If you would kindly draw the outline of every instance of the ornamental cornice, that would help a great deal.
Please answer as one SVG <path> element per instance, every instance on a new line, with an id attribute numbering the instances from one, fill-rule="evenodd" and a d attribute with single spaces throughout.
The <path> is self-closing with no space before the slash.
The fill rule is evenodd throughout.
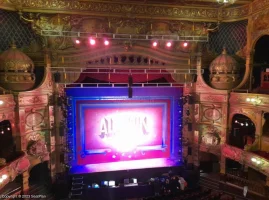
<path id="1" fill-rule="evenodd" d="M 119 17 L 144 18 L 157 19 L 180 20 L 205 21 L 231 21 L 245 19 L 250 15 L 250 6 L 246 5 L 223 9 L 204 7 L 186 6 L 143 4 L 139 5 L 134 3 L 108 2 L 77 0 L 6 0 L 0 0 L 0 8 L 10 10 L 21 10 L 24 12 L 55 13 L 70 14 L 76 14 L 93 16 Z M 259 11 L 259 7 L 264 6 L 269 7 L 269 3 L 264 3 L 260 0 L 252 4 L 254 5 L 253 11 Z"/>

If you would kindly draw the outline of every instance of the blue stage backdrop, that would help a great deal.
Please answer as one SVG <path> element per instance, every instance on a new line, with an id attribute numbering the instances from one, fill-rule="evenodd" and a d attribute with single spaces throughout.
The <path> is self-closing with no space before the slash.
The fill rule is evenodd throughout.
<path id="1" fill-rule="evenodd" d="M 128 98 L 128 88 L 66 88 L 66 94 L 69 102 L 67 122 L 68 126 L 68 146 L 69 150 L 68 159 L 72 174 L 88 173 L 136 169 L 178 166 L 182 165 L 182 147 L 181 142 L 182 132 L 182 88 L 176 88 L 169 87 L 165 88 L 133 88 L 133 93 L 132 98 Z"/>

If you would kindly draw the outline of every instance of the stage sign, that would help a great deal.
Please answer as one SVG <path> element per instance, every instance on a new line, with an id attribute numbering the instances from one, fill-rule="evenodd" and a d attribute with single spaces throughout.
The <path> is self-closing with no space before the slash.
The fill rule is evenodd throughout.
<path id="1" fill-rule="evenodd" d="M 77 101 L 77 108 L 78 113 L 77 124 L 77 141 L 76 139 L 78 150 L 78 162 L 80 165 L 87 164 L 94 164 L 108 162 L 116 162 L 120 160 L 137 160 L 153 158 L 165 158 L 169 157 L 170 151 L 170 133 L 169 135 L 170 129 L 169 123 L 170 119 L 169 111 L 170 103 L 164 100 L 151 102 L 144 102 L 131 100 L 119 101 L 114 100 L 112 101 Z"/>
<path id="2" fill-rule="evenodd" d="M 125 88 L 68 88 L 65 93 L 69 99 L 69 103 L 67 119 L 68 123 L 68 140 L 67 144 L 70 151 L 68 154 L 68 163 L 71 167 L 70 174 L 76 174 L 102 172 L 137 169 L 148 168 L 156 168 L 182 165 L 181 126 L 182 128 L 182 88 L 133 88 L 133 97 L 128 99 L 128 90 Z"/>

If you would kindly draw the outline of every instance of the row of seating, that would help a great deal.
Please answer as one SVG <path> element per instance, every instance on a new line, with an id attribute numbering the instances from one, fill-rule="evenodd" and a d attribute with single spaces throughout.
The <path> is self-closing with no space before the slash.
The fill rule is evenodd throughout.
<path id="1" fill-rule="evenodd" d="M 192 189 L 187 189 L 186 191 L 175 194 L 166 194 L 159 196 L 149 197 L 141 199 L 142 200 L 233 200 L 233 197 L 232 197 L 221 192 L 212 191 L 211 189 L 207 189 L 196 188 Z"/>

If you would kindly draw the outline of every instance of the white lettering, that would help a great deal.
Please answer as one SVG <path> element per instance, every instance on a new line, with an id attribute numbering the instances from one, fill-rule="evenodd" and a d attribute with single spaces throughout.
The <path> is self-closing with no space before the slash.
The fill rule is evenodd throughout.
<path id="1" fill-rule="evenodd" d="M 148 135 L 149 133 L 149 120 L 147 116 L 143 115 L 136 115 L 131 113 L 129 114 L 119 114 L 111 116 L 106 116 L 100 120 L 100 129 L 99 136 L 102 138 L 107 137 L 111 137 L 115 135 L 125 135 L 129 133 L 139 134 L 144 135 Z"/>

